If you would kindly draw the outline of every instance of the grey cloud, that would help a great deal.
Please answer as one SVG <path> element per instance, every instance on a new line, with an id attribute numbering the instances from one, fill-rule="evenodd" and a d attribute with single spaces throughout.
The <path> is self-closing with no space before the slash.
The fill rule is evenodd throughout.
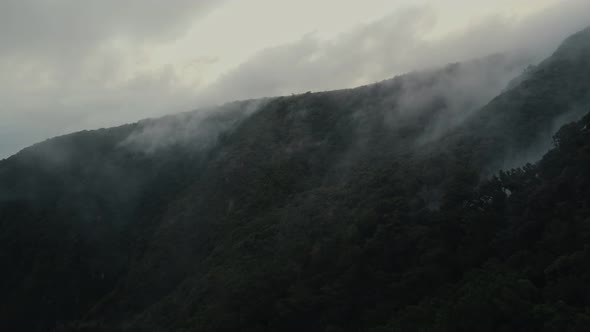
<path id="1" fill-rule="evenodd" d="M 118 38 L 136 40 L 141 42 L 174 38 L 185 30 L 187 25 L 194 19 L 204 15 L 214 7 L 225 2 L 216 0 L 173 0 L 169 1 L 147 0 L 130 0 L 122 1 L 112 0 L 90 1 L 68 0 L 3 0 L 0 4 L 0 54 L 12 54 L 28 57 L 38 55 L 33 52 L 65 54 L 93 49 L 110 40 Z"/>
<path id="2" fill-rule="evenodd" d="M 0 70 L 17 76 L 24 82 L 12 81 L 20 86 L 39 85 L 38 81 L 56 82 L 61 85 L 78 85 L 80 80 L 89 79 L 98 81 L 111 79 L 130 64 L 124 61 L 141 62 L 142 52 L 154 44 L 163 43 L 180 38 L 194 20 L 205 15 L 217 6 L 221 6 L 227 0 L 174 0 L 168 1 L 146 0 L 132 0 L 120 1 L 112 0 L 90 1 L 66 0 L 0 0 Z M 135 57 L 131 60 L 127 59 L 131 53 Z"/>
<path id="3" fill-rule="evenodd" d="M 151 45 L 161 44 L 179 38 L 192 23 L 227 1 L 209 0 L 132 0 L 120 1 L 112 0 L 90 1 L 66 0 L 0 0 L 0 101 L 0 133 L 0 159 L 25 146 L 48 137 L 82 129 L 113 125 L 159 114 L 164 110 L 178 112 L 192 108 L 194 103 L 192 87 L 182 84 L 178 70 L 170 66 L 137 73 L 125 73 Z"/>
<path id="4" fill-rule="evenodd" d="M 416 69 L 430 68 L 504 51 L 532 57 L 534 61 L 546 56 L 563 38 L 590 23 L 590 2 L 583 0 L 564 1 L 558 6 L 522 20 L 500 17 L 494 17 L 437 40 L 430 40 L 423 37 L 435 28 L 436 14 L 427 8 L 413 8 L 394 13 L 383 19 L 357 28 L 333 40 L 323 40 L 311 33 L 296 42 L 264 50 L 232 70 L 211 85 L 197 89 L 183 82 L 183 68 L 171 66 L 123 77 L 121 73 L 141 59 L 134 59 L 152 46 L 180 37 L 192 20 L 207 14 L 223 1 L 157 0 L 101 1 L 54 0 L 5 0 L 0 2 L 0 123 L 0 158 L 36 141 L 75 130 L 114 125 L 147 117 L 179 112 L 238 99 L 246 99 L 320 90 L 350 87 L 384 79 Z M 477 100 L 487 99 L 511 73 L 500 73 L 491 90 L 483 92 L 484 87 L 479 86 Z M 216 57 L 200 57 L 192 65 L 197 67 L 216 62 Z M 119 42 L 132 49 L 120 49 Z"/>
<path id="5" fill-rule="evenodd" d="M 193 108 L 194 103 L 192 89 L 177 82 L 177 74 L 171 69 L 164 69 L 136 77 L 128 81 L 114 82 L 107 80 L 95 82 L 87 82 L 80 80 L 67 85 L 52 85 L 46 88 L 26 87 L 15 91 L 8 86 L 0 85 L 7 89 L 0 89 L 0 99 L 3 103 L 0 107 L 0 132 L 2 132 L 3 143 L 0 147 L 0 156 L 4 156 L 20 148 L 46 138 L 82 129 L 112 126 L 146 117 L 162 115 L 163 110 L 178 112 Z"/>
<path id="6" fill-rule="evenodd" d="M 432 26 L 434 14 L 424 9 L 413 8 L 397 12 L 379 21 L 354 30 L 334 41 L 322 41 L 312 34 L 307 35 L 297 42 L 264 50 L 227 74 L 200 94 L 204 101 L 217 102 L 228 98 L 237 99 L 278 95 L 301 92 L 309 90 L 324 90 L 345 87 L 368 82 L 378 77 L 385 78 L 396 73 L 397 64 L 414 49 L 418 36 Z"/>
<path id="7" fill-rule="evenodd" d="M 424 7 L 409 9 L 395 13 L 379 21 L 363 26 L 332 41 L 324 41 L 311 34 L 294 43 L 264 50 L 227 74 L 200 95 L 202 100 L 217 102 L 224 99 L 237 99 L 304 92 L 310 90 L 322 90 L 348 87 L 380 80 L 412 70 L 442 66 L 448 63 L 473 59 L 501 52 L 521 57 L 528 56 L 533 61 L 537 61 L 550 54 L 564 38 L 590 24 L 590 3 L 586 0 L 569 0 L 521 20 L 498 16 L 490 17 L 484 21 L 435 40 L 424 38 L 435 26 L 436 14 Z"/>

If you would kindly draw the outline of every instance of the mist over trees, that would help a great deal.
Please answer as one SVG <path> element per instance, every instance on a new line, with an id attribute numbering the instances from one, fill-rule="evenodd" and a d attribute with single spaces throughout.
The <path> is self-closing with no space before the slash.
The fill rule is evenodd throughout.
<path id="1" fill-rule="evenodd" d="M 589 218 L 590 214 L 590 29 L 570 36 L 552 56 L 523 72 L 528 62 L 497 56 L 409 74 L 358 88 L 230 103 L 218 109 L 187 113 L 96 131 L 86 131 L 47 140 L 0 162 L 0 271 L 0 328 L 17 331 L 360 331 L 522 331 L 583 331 L 590 322 Z"/>

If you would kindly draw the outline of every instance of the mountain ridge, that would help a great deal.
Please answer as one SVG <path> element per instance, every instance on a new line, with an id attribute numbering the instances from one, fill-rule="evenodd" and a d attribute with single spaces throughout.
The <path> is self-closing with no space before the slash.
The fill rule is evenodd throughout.
<path id="1" fill-rule="evenodd" d="M 574 109 L 570 123 L 590 107 L 590 67 L 585 47 L 569 47 L 580 38 L 590 40 L 585 32 L 566 42 L 553 56 L 526 74 L 526 79 L 481 106 L 490 92 L 467 94 L 508 83 L 511 67 L 494 74 L 494 63 L 455 64 L 438 71 L 417 73 L 358 88 L 234 103 L 223 106 L 220 113 L 193 120 L 193 113 L 57 138 L 24 150 L 0 163 L 0 265 L 8 272 L 0 281 L 7 299 L 0 307 L 0 316 L 14 330 L 46 330 L 61 324 L 61 330 L 308 330 L 413 329 L 424 323 L 443 331 L 474 327 L 469 315 L 453 323 L 451 317 L 463 312 L 461 291 L 478 284 L 512 290 L 516 281 L 518 292 L 533 291 L 521 320 L 507 316 L 501 307 L 480 311 L 490 323 L 488 329 L 504 324 L 514 331 L 525 324 L 563 324 L 539 318 L 527 308 L 543 304 L 548 311 L 557 306 L 550 296 L 543 303 L 533 299 L 545 290 L 543 271 L 557 257 L 541 258 L 551 262 L 522 268 L 497 263 L 498 257 L 513 257 L 509 249 L 519 244 L 511 236 L 530 237 L 529 243 L 539 242 L 537 224 L 521 216 L 523 192 L 541 190 L 533 175 L 535 168 L 552 171 L 567 168 L 555 161 L 554 155 L 569 155 L 573 177 L 583 178 L 587 119 L 565 127 L 556 135 L 559 146 L 539 163 L 493 176 L 514 155 L 522 154 L 537 144 L 536 136 L 551 137 L 558 118 Z M 582 315 L 585 299 L 567 302 L 565 311 Z M 449 303 L 434 322 L 431 313 L 440 309 L 439 303 Z M 506 223 L 513 219 L 523 220 L 525 230 Z M 546 183 L 561 179 L 549 171 Z M 538 252 L 527 252 L 524 257 L 541 257 Z M 493 271 L 487 280 L 481 271 Z M 506 250 L 494 244 L 507 242 Z M 573 205 L 583 218 L 583 208 Z"/>

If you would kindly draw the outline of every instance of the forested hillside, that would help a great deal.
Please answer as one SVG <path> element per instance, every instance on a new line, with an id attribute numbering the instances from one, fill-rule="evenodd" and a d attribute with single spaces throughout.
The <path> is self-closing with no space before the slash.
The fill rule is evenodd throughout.
<path id="1" fill-rule="evenodd" d="M 589 251 L 590 223 L 590 116 L 581 119 L 590 109 L 590 29 L 571 36 L 552 56 L 511 82 L 497 97 L 495 88 L 521 65 L 497 56 L 425 72 L 416 72 L 355 89 L 237 102 L 209 111 L 182 114 L 109 129 L 82 132 L 45 141 L 0 162 L 0 324 L 2 329 L 18 331 L 409 331 L 571 331 L 583 331 L 590 323 Z"/>

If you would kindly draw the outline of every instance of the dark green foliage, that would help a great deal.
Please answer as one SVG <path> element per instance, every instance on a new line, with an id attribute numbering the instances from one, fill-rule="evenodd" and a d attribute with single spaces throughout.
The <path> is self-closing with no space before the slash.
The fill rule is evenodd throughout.
<path id="1" fill-rule="evenodd" d="M 440 120 L 453 116 L 444 97 L 436 96 L 410 114 L 404 114 L 398 105 L 404 88 L 437 85 L 462 71 L 458 64 L 437 72 L 412 74 L 358 89 L 276 98 L 262 102 L 255 113 L 242 112 L 251 102 L 231 104 L 199 126 L 221 130 L 166 140 L 167 145 L 141 149 L 151 127 L 165 125 L 174 129 L 165 135 L 181 132 L 193 115 L 188 114 L 111 129 L 81 133 L 49 140 L 0 162 L 0 302 L 0 328 L 13 331 L 213 331 L 584 331 L 590 321 L 590 116 L 562 127 L 554 138 L 555 147 L 534 165 L 517 158 L 550 141 L 550 133 L 590 101 L 590 66 L 586 33 L 572 37 L 554 56 L 534 68 L 486 106 L 434 135 L 428 135 Z M 517 163 L 523 167 L 497 172 L 501 167 Z"/>

